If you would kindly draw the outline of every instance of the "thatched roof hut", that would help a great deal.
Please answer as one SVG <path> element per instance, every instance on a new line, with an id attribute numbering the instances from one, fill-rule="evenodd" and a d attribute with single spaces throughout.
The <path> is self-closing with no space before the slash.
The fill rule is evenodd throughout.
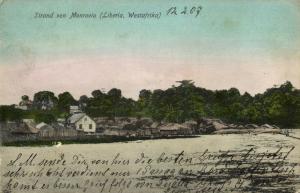
<path id="1" fill-rule="evenodd" d="M 16 127 L 11 130 L 11 133 L 18 134 L 36 134 L 40 131 L 39 130 L 36 126 L 34 122 L 26 121 L 24 122 L 22 122 L 16 126 Z"/>

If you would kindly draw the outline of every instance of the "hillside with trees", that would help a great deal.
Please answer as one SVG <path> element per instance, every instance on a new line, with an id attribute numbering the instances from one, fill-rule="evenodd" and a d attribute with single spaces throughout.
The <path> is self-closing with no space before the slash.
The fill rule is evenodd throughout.
<path id="1" fill-rule="evenodd" d="M 85 112 L 92 117 L 99 117 L 104 116 L 113 118 L 116 117 L 150 117 L 156 121 L 161 121 L 179 123 L 189 120 L 193 120 L 197 121 L 204 117 L 218 118 L 226 122 L 243 124 L 250 123 L 262 124 L 263 123 L 275 124 L 282 127 L 294 128 L 300 126 L 300 90 L 295 88 L 289 80 L 280 86 L 275 86 L 267 90 L 263 93 L 252 96 L 246 92 L 242 94 L 237 88 L 231 88 L 227 90 L 210 90 L 195 86 L 194 82 L 190 80 L 177 81 L 178 86 L 173 86 L 165 90 L 157 89 L 152 91 L 144 89 L 140 91 L 138 100 L 124 97 L 121 90 L 116 88 L 111 89 L 107 93 L 100 90 L 95 90 L 91 93 L 91 97 L 84 95 L 77 100 L 68 92 L 64 92 L 56 96 L 53 92 L 47 91 L 42 91 L 34 94 L 32 102 L 27 95 L 21 96 L 21 101 L 19 105 L 28 106 L 29 108 L 25 110 L 19 109 L 12 105 L 0 106 L 0 121 L 14 121 L 26 118 L 32 118 L 39 122 L 42 121 L 48 123 L 54 122 L 57 118 L 64 118 L 68 116 L 69 105 L 78 105 Z"/>

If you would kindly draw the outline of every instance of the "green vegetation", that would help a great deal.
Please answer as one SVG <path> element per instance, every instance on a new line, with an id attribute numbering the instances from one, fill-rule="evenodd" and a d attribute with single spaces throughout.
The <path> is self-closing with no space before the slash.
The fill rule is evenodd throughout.
<path id="1" fill-rule="evenodd" d="M 14 108 L 14 106 L 2 105 L 4 106 L 0 106 L 0 122 L 3 122 L 8 120 L 12 120 L 16 121 L 20 120 L 24 117 L 24 113 L 23 110 L 17 109 Z"/>
<path id="2" fill-rule="evenodd" d="M 28 105 L 29 110 L 23 110 L 17 109 L 12 106 L 0 106 L 0 121 L 15 120 L 19 120 L 23 118 L 33 118 L 39 122 L 43 121 L 49 123 L 53 122 L 56 118 L 68 116 L 68 110 L 70 105 L 79 105 L 83 111 L 92 117 L 105 116 L 111 117 L 122 116 L 150 117 L 157 121 L 161 121 L 176 122 L 180 123 L 189 120 L 193 120 L 197 121 L 203 117 L 208 117 L 219 118 L 225 121 L 235 123 L 255 123 L 260 124 L 264 123 L 275 124 L 279 126 L 292 128 L 300 125 L 300 90 L 294 88 L 292 84 L 288 81 L 281 85 L 268 89 L 263 93 L 252 96 L 248 93 L 241 94 L 238 89 L 234 88 L 214 91 L 195 86 L 193 81 L 189 80 L 178 81 L 179 85 L 163 90 L 159 89 L 152 91 L 143 89 L 140 92 L 138 101 L 132 99 L 123 97 L 121 90 L 114 88 L 106 93 L 99 90 L 96 90 L 91 93 L 91 98 L 84 95 L 80 97 L 78 101 L 68 92 L 60 93 L 57 98 L 51 91 L 42 91 L 35 94 L 32 103 L 28 96 L 24 95 L 19 105 Z"/>
<path id="3" fill-rule="evenodd" d="M 100 90 L 96 90 L 92 92 L 92 97 L 90 98 L 85 98 L 85 96 L 80 97 L 80 99 L 84 98 L 85 102 L 79 101 L 79 104 L 85 112 L 89 115 L 93 117 L 102 116 L 114 117 L 119 116 L 134 116 L 137 110 L 136 105 L 137 107 L 137 102 L 131 99 L 128 99 L 122 96 L 121 90 L 114 88 L 112 89 L 106 93 L 102 93 Z"/>

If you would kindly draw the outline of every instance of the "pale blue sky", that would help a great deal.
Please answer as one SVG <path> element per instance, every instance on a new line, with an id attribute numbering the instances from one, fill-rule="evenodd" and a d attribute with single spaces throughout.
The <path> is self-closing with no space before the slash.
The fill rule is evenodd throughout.
<path id="1" fill-rule="evenodd" d="M 24 1 L 18 0 L 7 0 L 0 9 L 0 74 L 0 102 L 7 103 L 16 101 L 22 93 L 31 95 L 39 89 L 52 90 L 58 92 L 69 89 L 76 97 L 97 88 L 121 87 L 125 95 L 135 98 L 141 88 L 157 88 L 170 86 L 178 78 L 194 79 L 198 85 L 214 89 L 227 88 L 233 86 L 253 93 L 260 92 L 264 89 L 288 79 L 300 87 L 300 81 L 297 74 L 290 68 L 299 69 L 300 43 L 300 4 L 293 0 L 288 1 L 272 0 L 223 0 L 181 1 L 177 0 L 161 1 L 157 0 L 151 1 L 92 1 L 66 0 L 62 1 L 48 0 L 41 1 L 33 0 Z M 75 11 L 79 13 L 94 13 L 98 14 L 102 11 L 121 12 L 127 17 L 127 12 L 162 12 L 162 19 L 126 19 L 122 20 L 114 19 L 109 20 L 89 19 L 34 19 L 35 12 L 48 13 L 52 12 L 69 14 Z M 62 74 L 61 81 L 53 81 L 54 77 L 48 77 L 46 71 L 43 77 L 39 77 L 39 72 L 46 67 L 49 71 L 58 70 L 59 65 L 62 72 L 73 67 L 72 73 L 80 72 L 83 67 L 98 70 L 102 79 L 96 78 L 100 75 L 86 70 L 90 79 L 83 80 L 70 77 L 68 83 L 62 84 L 67 81 Z M 201 5 L 203 9 L 198 17 L 186 16 L 166 17 L 165 12 L 170 6 L 177 6 L 180 10 L 184 5 L 189 7 Z M 117 73 L 115 82 L 105 79 L 113 79 L 110 69 L 114 70 L 119 68 L 132 69 L 123 75 L 124 70 Z M 215 75 L 208 76 L 213 72 L 224 74 L 221 81 L 211 82 Z M 146 75 L 128 81 L 127 76 L 134 76 L 138 72 Z M 248 76 L 252 76 L 261 83 L 254 85 L 252 80 L 242 80 Z M 173 78 L 165 77 L 168 72 L 180 73 Z M 20 73 L 24 75 L 24 69 L 28 76 L 21 76 L 23 81 L 19 81 Z M 78 88 L 78 82 L 85 82 L 82 88 Z M 33 78 L 40 78 L 45 80 L 36 82 Z M 147 69 L 152 76 L 147 77 Z M 273 73 L 266 77 L 264 73 Z M 237 76 L 235 80 L 228 76 Z M 100 71 L 108 71 L 102 75 Z"/>

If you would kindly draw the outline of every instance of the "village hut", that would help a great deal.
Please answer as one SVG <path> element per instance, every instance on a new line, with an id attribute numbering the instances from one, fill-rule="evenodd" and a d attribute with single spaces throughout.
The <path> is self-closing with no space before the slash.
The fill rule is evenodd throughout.
<path id="1" fill-rule="evenodd" d="M 140 129 L 146 128 L 150 128 L 153 123 L 153 120 L 149 118 L 142 118 L 138 120 L 137 119 L 136 124 L 135 122 L 137 128 Z"/>
<path id="2" fill-rule="evenodd" d="M 53 124 L 51 125 L 43 123 L 41 123 L 36 126 L 40 129 L 39 134 L 39 136 L 43 138 L 55 138 L 59 139 L 69 137 L 74 137 L 78 136 L 78 132 L 75 129 L 62 126 L 59 124 Z"/>
<path id="3" fill-rule="evenodd" d="M 221 130 L 231 128 L 226 124 L 221 121 L 223 120 L 218 119 L 202 118 L 200 121 L 199 127 L 198 129 L 198 133 L 211 133 L 218 130 Z"/>
<path id="4" fill-rule="evenodd" d="M 102 134 L 106 136 L 119 136 L 119 129 L 106 128 L 104 129 L 103 130 Z"/>
<path id="5" fill-rule="evenodd" d="M 94 120 L 90 117 L 84 113 L 78 113 L 74 114 L 69 117 L 67 122 L 69 127 L 72 127 L 77 130 L 82 132 L 92 134 L 90 133 L 95 133 L 96 129 L 96 124 Z"/>
<path id="6" fill-rule="evenodd" d="M 163 124 L 160 126 L 158 128 L 160 132 L 161 136 L 166 136 L 183 135 L 188 135 L 193 134 L 192 129 L 189 128 L 180 124 L 174 123 L 165 123 L 167 124 Z"/>
<path id="7" fill-rule="evenodd" d="M 108 136 L 126 136 L 124 137 L 136 136 L 136 132 L 132 130 L 128 130 L 115 128 L 107 128 L 106 130 L 105 128 L 102 134 Z"/>
<path id="8" fill-rule="evenodd" d="M 23 120 L 22 122 L 16 125 L 17 126 L 11 129 L 11 133 L 15 135 L 37 135 L 39 131 L 39 130 L 36 126 L 34 122 L 35 121 Z"/>
<path id="9" fill-rule="evenodd" d="M 260 128 L 269 129 L 274 129 L 274 127 L 268 124 L 264 124 L 260 126 Z"/>
<path id="10" fill-rule="evenodd" d="M 43 122 L 41 124 L 40 122 L 37 126 L 38 129 L 39 127 L 39 136 L 43 138 L 52 138 L 56 136 L 55 129 L 51 126 Z"/>
<path id="11" fill-rule="evenodd" d="M 142 129 L 138 129 L 136 132 L 136 135 L 142 137 L 151 137 L 155 135 L 155 130 L 156 130 L 158 129 L 148 128 L 140 128 Z"/>
<path id="12" fill-rule="evenodd" d="M 198 123 L 196 121 L 188 120 L 190 121 L 185 121 L 182 125 L 191 129 L 194 134 L 198 129 Z"/>
<path id="13" fill-rule="evenodd" d="M 59 137 L 65 138 L 65 137 L 69 138 L 67 137 L 75 137 L 81 134 L 83 134 L 83 132 L 80 132 L 72 128 L 63 126 L 59 124 L 52 124 L 52 126 L 55 130 L 56 136 Z"/>
<path id="14" fill-rule="evenodd" d="M 259 126 L 255 124 L 246 124 L 244 127 L 248 129 L 257 129 Z"/>

